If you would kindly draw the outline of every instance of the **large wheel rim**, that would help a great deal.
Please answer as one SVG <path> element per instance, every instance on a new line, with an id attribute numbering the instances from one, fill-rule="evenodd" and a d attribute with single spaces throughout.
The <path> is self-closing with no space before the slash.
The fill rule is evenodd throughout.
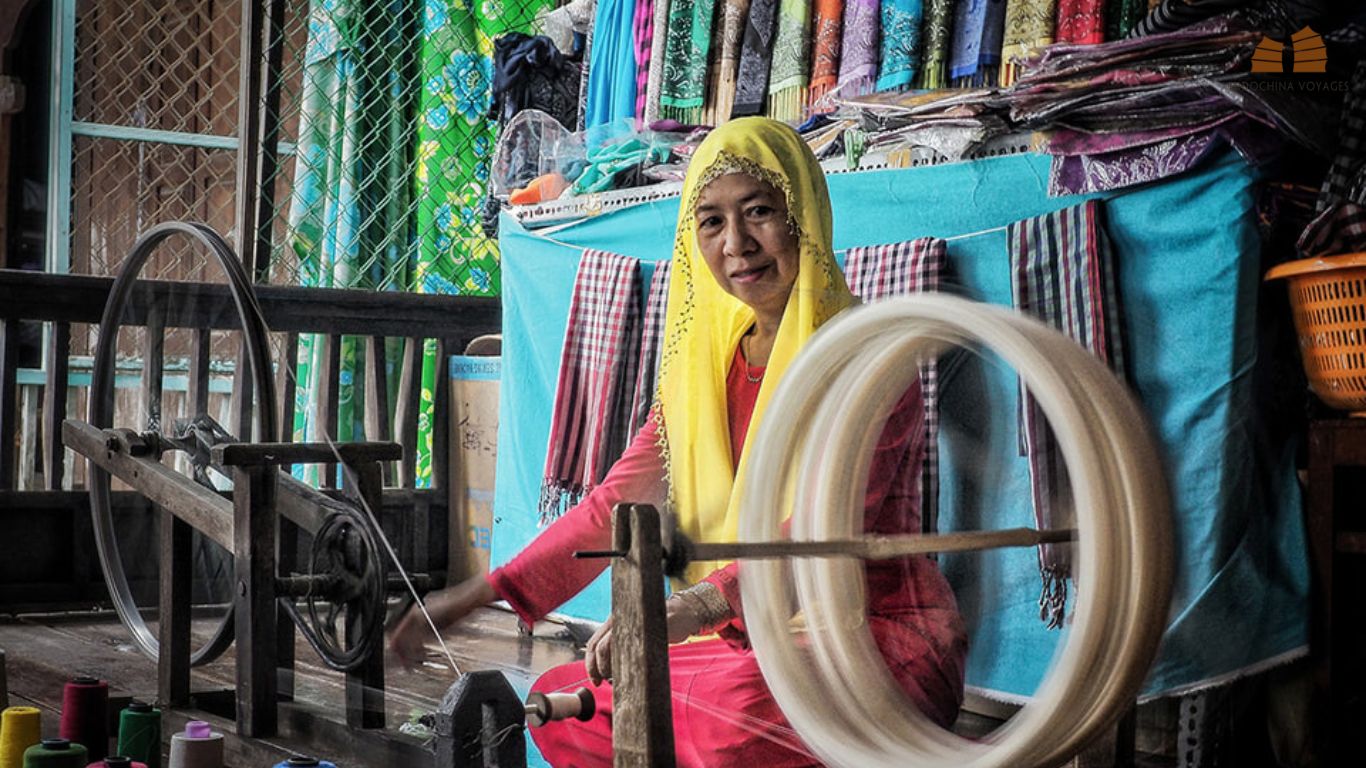
<path id="1" fill-rule="evenodd" d="M 211 252 L 227 277 L 235 303 L 252 372 L 256 400 L 255 427 L 258 440 L 277 440 L 276 395 L 269 353 L 269 332 L 247 274 L 232 249 L 217 233 L 205 225 L 193 222 L 168 222 L 152 228 L 138 238 L 115 279 L 102 316 L 91 381 L 87 417 L 90 424 L 101 429 L 112 427 L 115 398 L 114 375 L 118 330 L 130 296 L 145 262 L 161 243 L 176 234 L 188 236 Z M 129 588 L 116 537 L 112 511 L 109 473 L 87 458 L 87 473 L 93 526 L 100 565 L 117 615 L 130 632 L 136 646 L 153 661 L 159 658 L 159 642 L 142 617 Z M 191 664 L 197 666 L 216 660 L 231 644 L 234 638 L 233 612 L 231 606 L 207 643 L 191 654 Z"/>

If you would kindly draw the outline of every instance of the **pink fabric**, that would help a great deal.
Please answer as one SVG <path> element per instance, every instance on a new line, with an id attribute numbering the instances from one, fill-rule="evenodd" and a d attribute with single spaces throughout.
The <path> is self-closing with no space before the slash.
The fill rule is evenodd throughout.
<path id="1" fill-rule="evenodd" d="M 818 766 L 793 733 L 767 690 L 739 618 L 719 632 L 721 639 L 670 647 L 670 662 L 676 747 L 679 766 Z M 894 678 L 927 716 L 944 726 L 952 724 L 962 700 L 967 636 L 950 587 L 934 563 L 924 556 L 892 561 L 869 562 L 866 567 L 869 626 Z M 607 566 L 604 560 L 572 560 L 573 550 L 610 547 L 610 506 L 624 499 L 661 503 L 664 477 L 654 420 L 650 420 L 606 478 L 583 502 L 549 527 L 518 556 L 488 576 L 493 588 L 528 622 L 536 620 L 581 590 Z M 923 409 L 918 385 L 911 388 L 889 417 L 871 464 L 864 532 L 885 534 L 921 531 L 916 489 L 920 463 Z M 606 683 L 595 689 L 599 713 L 588 722 L 564 721 L 531 731 L 545 758 L 555 766 L 607 766 L 611 764 L 611 686 Z M 739 356 L 728 377 L 728 401 L 732 407 L 732 442 L 740 445 L 749 420 L 737 418 L 759 389 L 737 373 Z M 545 692 L 587 685 L 582 663 L 552 668 L 535 683 L 534 690 Z M 741 616 L 737 563 L 732 563 L 708 576 Z"/>

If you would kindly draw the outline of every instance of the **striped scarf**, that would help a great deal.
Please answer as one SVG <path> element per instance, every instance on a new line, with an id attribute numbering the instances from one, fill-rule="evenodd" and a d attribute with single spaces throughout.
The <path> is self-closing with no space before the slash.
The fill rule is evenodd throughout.
<path id="1" fill-rule="evenodd" d="M 1225 12 L 1247 5 L 1247 0 L 1161 0 L 1160 4 L 1150 8 L 1145 16 L 1132 25 L 1126 34 L 1127 37 L 1141 37 L 1175 31 Z M 1117 26 L 1113 31 L 1119 31 Z"/>
<path id="2" fill-rule="evenodd" d="M 1345 200 L 1366 206 L 1366 59 L 1358 60 L 1351 82 L 1351 89 L 1345 99 L 1339 125 L 1339 141 L 1332 164 L 1326 177 L 1316 203 L 1316 209 L 1322 211 L 1334 204 Z"/>
<path id="3" fill-rule="evenodd" d="M 643 426 L 654 401 L 659 355 L 665 321 L 669 281 L 672 261 L 656 261 L 654 274 L 652 278 L 644 317 L 636 382 L 631 411 L 630 431 L 634 433 Z"/>
<path id="4" fill-rule="evenodd" d="M 636 259 L 587 248 L 583 253 L 574 284 L 561 360 L 539 507 L 541 523 L 547 525 L 594 488 L 625 449 L 631 435 L 630 414 L 641 333 L 639 298 L 641 287 L 640 263 Z"/>
<path id="5" fill-rule="evenodd" d="M 654 32 L 655 0 L 636 0 L 632 24 L 632 32 L 636 70 L 636 115 L 643 120 L 646 114 Z"/>
<path id="6" fill-rule="evenodd" d="M 1014 307 L 1063 332 L 1109 364 L 1112 369 L 1122 375 L 1124 368 L 1120 340 L 1119 305 L 1111 246 L 1103 229 L 1101 203 L 1092 199 L 1075 206 L 1010 224 L 1007 229 Z M 1020 427 L 1021 453 L 1028 458 L 1034 516 L 1039 529 L 1068 528 L 1076 525 L 1067 473 L 1044 414 L 1021 382 Z M 1071 549 L 1066 543 L 1040 546 L 1039 559 L 1043 583 L 1039 613 L 1050 629 L 1063 626 L 1067 580 L 1071 575 Z"/>
<path id="7" fill-rule="evenodd" d="M 850 289 L 861 301 L 870 302 L 895 296 L 921 292 L 938 292 L 946 259 L 946 241 L 938 238 L 926 237 L 892 244 L 851 248 L 846 254 L 845 275 Z M 937 533 L 939 474 L 937 384 L 937 359 L 921 364 L 920 377 L 924 410 L 924 446 L 919 489 L 923 530 L 927 533 Z"/>

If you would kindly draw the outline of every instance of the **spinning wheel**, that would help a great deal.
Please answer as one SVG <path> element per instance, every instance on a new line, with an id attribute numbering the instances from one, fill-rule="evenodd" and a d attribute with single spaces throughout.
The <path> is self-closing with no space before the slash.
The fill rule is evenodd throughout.
<path id="1" fill-rule="evenodd" d="M 675 569 L 683 559 L 748 561 L 739 569 L 746 627 L 765 680 L 786 717 L 808 746 L 827 764 L 843 766 L 1045 766 L 1065 761 L 1116 720 L 1138 693 L 1165 626 L 1172 576 L 1168 492 L 1155 442 L 1133 397 L 1096 357 L 1054 330 L 1008 310 L 948 296 L 924 296 L 879 302 L 844 314 L 817 333 L 787 371 L 768 412 L 789 417 L 764 419 L 751 446 L 750 473 L 742 489 L 739 543 L 684 543 L 682 552 L 665 553 L 654 534 L 658 518 L 649 507 L 617 508 L 617 550 L 601 554 L 619 557 L 613 570 L 614 669 L 619 671 L 614 746 L 620 765 L 672 765 L 672 738 L 657 725 L 669 722 L 665 648 L 647 640 L 663 631 L 663 601 L 649 588 L 665 562 Z M 1030 703 L 996 731 L 979 741 L 964 739 L 930 722 L 896 685 L 874 641 L 866 611 L 862 561 L 933 552 L 982 550 L 1075 538 L 1077 593 L 1068 637 Z M 872 455 L 887 414 L 918 374 L 919 364 L 950 348 L 983 345 L 1017 371 L 1051 423 L 1069 469 L 1077 513 L 1077 531 L 1017 530 L 862 538 L 862 513 Z M 795 610 L 804 613 L 806 629 L 799 637 L 790 624 Z M 780 531 L 790 518 L 790 538 Z"/>
<path id="2" fill-rule="evenodd" d="M 101 321 L 98 346 L 95 353 L 89 397 L 88 421 L 98 429 L 113 427 L 115 399 L 114 377 L 119 330 L 142 267 L 160 244 L 176 235 L 188 236 L 210 252 L 227 277 L 237 310 L 257 401 L 254 416 L 255 432 L 263 439 L 277 439 L 276 398 L 268 350 L 267 328 L 251 289 L 250 280 L 230 247 L 213 231 L 203 224 L 172 222 L 152 227 L 137 240 L 114 282 Z M 135 644 L 147 657 L 158 658 L 159 642 L 139 613 L 127 581 L 115 532 L 110 493 L 110 474 L 93 460 L 87 462 L 92 517 L 100 565 L 118 617 L 131 633 Z M 191 654 L 192 665 L 206 664 L 220 656 L 233 641 L 233 617 L 231 610 L 220 622 L 209 641 Z M 160 424 L 148 424 L 149 429 L 159 429 Z"/>

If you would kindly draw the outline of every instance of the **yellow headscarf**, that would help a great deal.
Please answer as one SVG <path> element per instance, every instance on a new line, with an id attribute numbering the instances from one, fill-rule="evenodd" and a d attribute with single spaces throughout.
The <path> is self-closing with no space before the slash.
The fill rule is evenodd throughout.
<path id="1" fill-rule="evenodd" d="M 759 428 L 768 402 L 789 364 L 814 331 L 832 316 L 855 302 L 833 256 L 831 210 L 824 174 L 812 152 L 793 129 L 780 122 L 758 117 L 734 120 L 713 131 L 696 150 L 684 182 L 675 241 L 656 410 L 668 468 L 670 498 L 680 531 L 695 541 L 735 541 L 738 529 L 738 489 L 745 475 L 748 446 Z M 783 192 L 800 245 L 799 269 L 771 353 L 749 426 L 740 462 L 733 471 L 728 422 L 726 380 L 740 337 L 756 321 L 753 310 L 721 289 L 699 252 L 694 213 L 701 191 L 718 176 L 742 171 L 767 182 Z M 721 563 L 698 562 L 687 567 L 686 580 L 694 584 Z"/>

